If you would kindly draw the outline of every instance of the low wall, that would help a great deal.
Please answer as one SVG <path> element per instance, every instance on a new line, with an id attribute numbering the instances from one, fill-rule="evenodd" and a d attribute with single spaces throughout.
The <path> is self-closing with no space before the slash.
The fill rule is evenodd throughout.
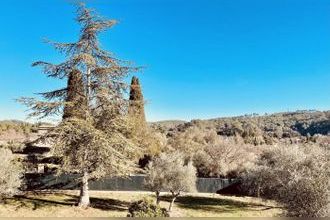
<path id="1" fill-rule="evenodd" d="M 89 186 L 90 190 L 107 191 L 149 191 L 144 187 L 144 183 L 145 175 L 135 175 L 127 178 L 113 177 L 115 178 L 105 178 L 89 182 Z M 74 181 L 78 177 L 74 175 L 62 175 L 57 177 L 53 175 L 41 176 L 34 176 L 30 175 L 32 176 L 27 176 L 28 184 L 28 189 L 32 190 L 33 189 L 79 189 L 79 183 Z M 216 193 L 217 191 L 222 189 L 236 182 L 234 179 L 210 178 L 197 178 L 196 186 L 198 192 Z"/>

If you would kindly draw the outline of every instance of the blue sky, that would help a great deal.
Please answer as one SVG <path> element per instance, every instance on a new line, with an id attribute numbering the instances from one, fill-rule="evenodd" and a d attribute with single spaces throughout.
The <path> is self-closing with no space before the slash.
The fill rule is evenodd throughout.
<path id="1" fill-rule="evenodd" d="M 254 113 L 267 113 L 305 109 L 330 110 L 330 1 L 326 0 L 169 0 L 89 0 L 86 5 L 95 8 L 101 15 L 119 20 L 119 24 L 109 31 L 101 35 L 101 43 L 104 48 L 115 53 L 119 58 L 132 61 L 138 65 L 146 66 L 144 72 L 136 74 L 140 79 L 147 104 L 146 108 L 147 120 L 152 121 L 170 119 L 200 119 Z M 0 24 L 1 28 L 0 39 L 0 119 L 25 119 L 24 107 L 13 100 L 21 96 L 33 96 L 34 93 L 46 91 L 63 86 L 63 82 L 46 78 L 38 68 L 32 68 L 31 63 L 37 60 L 60 62 L 63 58 L 50 46 L 42 42 L 43 38 L 67 42 L 76 41 L 79 27 L 74 20 L 74 6 L 67 0 L 2 0 L 0 4 Z"/>

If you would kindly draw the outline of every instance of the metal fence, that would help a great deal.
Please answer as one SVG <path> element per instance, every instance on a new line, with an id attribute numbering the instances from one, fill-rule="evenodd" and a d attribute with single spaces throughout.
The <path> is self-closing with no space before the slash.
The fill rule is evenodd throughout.
<path id="1" fill-rule="evenodd" d="M 107 191 L 149 191 L 144 187 L 144 183 L 145 175 L 134 175 L 127 178 L 113 177 L 115 178 L 105 178 L 89 182 L 89 186 L 90 190 Z M 27 176 L 28 184 L 28 189 L 79 189 L 79 183 L 75 182 L 78 176 L 72 175 L 63 175 L 59 176 L 49 175 L 44 176 L 44 175 L 35 176 L 29 175 L 31 176 Z M 236 182 L 235 179 L 209 178 L 197 178 L 196 186 L 198 192 L 216 193 L 217 191 L 222 189 Z"/>

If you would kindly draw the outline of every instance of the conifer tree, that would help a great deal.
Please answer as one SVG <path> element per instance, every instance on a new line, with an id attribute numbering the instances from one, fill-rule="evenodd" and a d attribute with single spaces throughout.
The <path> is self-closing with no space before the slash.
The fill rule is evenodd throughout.
<path id="1" fill-rule="evenodd" d="M 66 101 L 63 112 L 63 119 L 74 118 L 74 117 L 82 119 L 86 119 L 87 105 L 86 94 L 85 92 L 82 73 L 78 70 L 74 70 L 69 74 L 68 78 L 67 89 Z"/>
<path id="2" fill-rule="evenodd" d="M 125 77 L 131 72 L 135 72 L 138 68 L 133 67 L 127 62 L 114 58 L 113 54 L 101 49 L 99 45 L 98 34 L 112 27 L 117 21 L 105 19 L 97 15 L 91 10 L 86 8 L 83 4 L 79 4 L 77 12 L 77 20 L 81 27 L 80 36 L 77 42 L 71 43 L 60 43 L 49 41 L 55 48 L 65 55 L 67 59 L 58 65 L 42 61 L 35 62 L 32 66 L 40 66 L 48 77 L 68 80 L 68 87 L 58 90 L 41 94 L 44 99 L 40 100 L 32 98 L 21 98 L 20 101 L 30 107 L 31 112 L 30 116 L 45 117 L 55 115 L 63 115 L 64 120 L 44 137 L 52 140 L 54 156 L 62 157 L 62 163 L 58 170 L 64 172 L 81 174 L 81 188 L 79 204 L 82 208 L 90 205 L 88 190 L 88 179 L 114 175 L 127 175 L 134 172 L 137 148 L 127 137 L 128 131 L 127 117 L 128 101 L 123 97 L 127 86 L 124 82 Z M 70 117 L 75 115 L 79 117 Z"/>
<path id="3" fill-rule="evenodd" d="M 133 75 L 130 87 L 130 95 L 129 102 L 130 100 L 129 109 L 129 113 L 130 117 L 134 118 L 140 126 L 145 126 L 146 124 L 145 114 L 144 109 L 144 100 L 140 84 L 139 79 Z"/>
<path id="4" fill-rule="evenodd" d="M 129 103 L 128 114 L 131 127 L 130 132 L 132 139 L 136 145 L 143 149 L 144 157 L 140 159 L 139 163 L 142 169 L 149 162 L 150 158 L 154 156 L 159 154 L 164 145 L 160 139 L 162 138 L 151 129 L 149 127 L 146 121 L 144 107 L 145 102 L 144 99 L 141 86 L 139 80 L 136 76 L 133 76 L 131 81 Z"/>

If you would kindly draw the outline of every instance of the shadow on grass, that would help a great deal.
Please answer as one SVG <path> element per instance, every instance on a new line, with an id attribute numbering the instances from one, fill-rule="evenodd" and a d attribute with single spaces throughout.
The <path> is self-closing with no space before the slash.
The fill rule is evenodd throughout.
<path id="1" fill-rule="evenodd" d="M 31 195 L 25 195 L 15 196 L 14 198 L 8 199 L 4 202 L 7 204 L 16 204 L 16 210 L 23 208 L 29 208 L 33 210 L 50 207 L 63 206 L 78 206 L 79 197 L 78 196 L 62 193 L 53 193 L 54 197 L 47 198 L 47 196 L 43 198 L 43 196 L 51 194 L 49 193 L 34 193 Z M 127 211 L 128 207 L 130 203 L 119 200 L 104 198 L 99 198 L 91 197 L 90 200 L 92 208 L 110 211 Z"/>
<path id="2" fill-rule="evenodd" d="M 186 209 L 190 209 L 208 212 L 213 212 L 217 213 L 228 212 L 234 213 L 240 211 L 262 211 L 271 209 L 280 207 L 269 206 L 261 204 L 255 203 L 237 201 L 229 199 L 221 198 L 214 198 L 198 196 L 182 196 L 177 198 L 175 202 L 178 207 Z M 170 196 L 162 196 L 160 200 L 170 202 L 171 199 Z"/>
<path id="3" fill-rule="evenodd" d="M 109 211 L 127 211 L 130 204 L 129 202 L 125 202 L 120 200 L 105 198 L 100 198 L 90 197 L 90 201 L 91 205 L 90 205 L 92 208 L 104 210 Z M 77 205 L 79 198 L 80 197 L 76 196 L 68 195 L 72 197 L 71 199 L 66 199 L 66 201 L 73 203 L 76 205 Z"/>

